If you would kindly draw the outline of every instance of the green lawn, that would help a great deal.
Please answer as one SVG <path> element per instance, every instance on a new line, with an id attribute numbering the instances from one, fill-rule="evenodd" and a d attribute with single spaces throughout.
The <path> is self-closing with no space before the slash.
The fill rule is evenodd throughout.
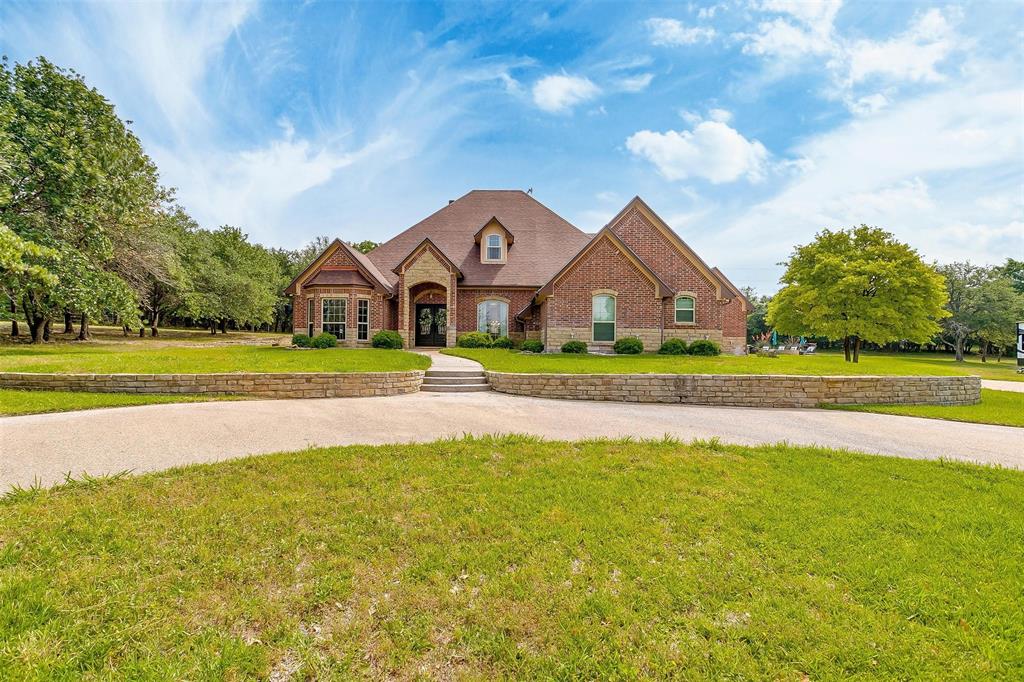
<path id="1" fill-rule="evenodd" d="M 0 507 L 0 667 L 8 678 L 243 679 L 293 672 L 298 678 L 624 679 L 677 677 L 695 679 L 1020 679 L 1024 672 L 1024 571 L 1024 472 L 782 446 L 755 448 L 703 443 L 608 441 L 557 443 L 510 437 L 417 445 L 318 449 L 12 494 Z"/>
<path id="2" fill-rule="evenodd" d="M 1024 393 L 983 389 L 981 404 L 968 406 L 905 405 L 835 405 L 823 406 L 829 409 L 837 409 L 940 419 L 968 422 L 1024 427 Z"/>
<path id="3" fill-rule="evenodd" d="M 973 358 L 961 364 L 954 362 L 952 355 L 930 354 L 899 354 L 863 353 L 859 363 L 847 363 L 841 354 L 825 353 L 808 356 L 783 355 L 775 358 L 725 355 L 714 357 L 643 355 L 621 355 L 525 354 L 503 349 L 477 349 L 451 348 L 442 352 L 476 360 L 492 371 L 531 373 L 652 373 L 844 375 L 952 375 L 973 374 L 988 379 L 1024 381 L 1024 375 L 1016 374 L 1014 361 L 981 363 Z"/>
<path id="4" fill-rule="evenodd" d="M 29 391 L 0 389 L 0 416 L 7 416 L 92 409 L 99 408 L 186 402 L 200 402 L 216 400 L 238 400 L 244 397 L 227 395 L 135 394 L 96 393 L 47 391 Z"/>
<path id="5" fill-rule="evenodd" d="M 139 347 L 128 345 L 84 343 L 32 346 L 25 344 L 0 346 L 0 371 L 80 373 L 196 373 L 255 372 L 367 372 L 424 369 L 430 365 L 429 359 L 418 354 L 401 351 L 374 349 L 295 350 L 283 347 L 238 345 L 210 347 L 162 346 Z"/>

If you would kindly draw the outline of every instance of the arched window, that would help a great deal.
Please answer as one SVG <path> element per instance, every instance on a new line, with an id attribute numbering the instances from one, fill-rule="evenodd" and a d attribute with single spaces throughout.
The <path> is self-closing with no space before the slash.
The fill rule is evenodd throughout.
<path id="1" fill-rule="evenodd" d="M 489 261 L 500 261 L 503 259 L 502 250 L 502 237 L 498 234 L 491 234 L 487 236 L 486 259 Z"/>
<path id="2" fill-rule="evenodd" d="M 695 323 L 695 302 L 693 297 L 687 296 L 680 296 L 675 299 L 675 323 Z"/>
<path id="3" fill-rule="evenodd" d="M 478 331 L 487 333 L 498 336 L 507 336 L 508 332 L 508 303 L 498 300 L 487 300 L 479 303 L 477 307 L 478 313 Z"/>
<path id="4" fill-rule="evenodd" d="M 593 341 L 615 341 L 616 302 L 615 297 L 610 295 L 595 295 L 593 299 L 592 315 L 593 333 Z"/>

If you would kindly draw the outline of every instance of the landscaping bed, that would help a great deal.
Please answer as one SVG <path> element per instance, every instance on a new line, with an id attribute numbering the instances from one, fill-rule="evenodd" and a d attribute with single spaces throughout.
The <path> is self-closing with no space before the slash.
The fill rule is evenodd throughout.
<path id="1" fill-rule="evenodd" d="M 973 360 L 963 363 L 954 363 L 952 356 L 926 353 L 890 354 L 862 353 L 859 363 L 847 363 L 841 354 L 825 353 L 810 356 L 782 355 L 772 358 L 753 355 L 741 356 L 724 355 L 711 357 L 659 355 L 655 354 L 627 355 L 566 354 L 556 353 L 533 354 L 500 349 L 447 348 L 443 353 L 471 359 L 481 363 L 486 369 L 499 372 L 572 374 L 764 374 L 825 376 L 872 375 L 929 375 L 946 376 L 973 375 L 995 380 L 1024 381 L 1024 375 L 1018 375 L 1012 362 L 996 363 Z"/>
<path id="2" fill-rule="evenodd" d="M 0 506 L 0 668 L 18 680 L 71 677 L 175 678 L 366 677 L 634 679 L 640 677 L 791 679 L 1018 678 L 1024 671 L 1024 624 L 1019 607 L 1024 559 L 1024 472 L 781 446 L 753 448 L 702 443 L 612 441 L 556 443 L 509 437 L 399 446 L 333 448 L 245 459 L 109 481 L 95 480 L 52 491 L 21 491 Z"/>
<path id="3" fill-rule="evenodd" d="M 262 346 L 223 346 L 198 348 L 185 346 L 140 347 L 124 344 L 65 343 L 35 346 L 25 344 L 0 346 L 0 372 L 119 374 L 203 374 L 241 372 L 264 373 L 327 372 L 331 373 L 404 371 L 426 369 L 430 364 L 429 359 L 419 354 L 402 351 L 373 349 L 325 349 L 313 351 L 300 351 L 284 347 Z"/>

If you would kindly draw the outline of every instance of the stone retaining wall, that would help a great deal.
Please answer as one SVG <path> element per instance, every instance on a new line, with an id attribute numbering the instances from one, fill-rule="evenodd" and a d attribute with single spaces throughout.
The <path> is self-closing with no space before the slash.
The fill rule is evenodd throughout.
<path id="1" fill-rule="evenodd" d="M 634 402 L 652 402 L 751 407 L 813 407 L 823 404 L 912 404 L 967 405 L 980 402 L 981 378 L 970 376 L 850 376 L 738 375 L 614 374 L 534 374 L 487 372 L 493 390 L 511 394 L 550 398 Z"/>
<path id="2" fill-rule="evenodd" d="M 418 392 L 424 375 L 422 370 L 363 373 L 226 373 L 204 374 L 74 374 L 0 373 L 0 387 L 10 389 L 116 393 L 201 393 L 246 395 L 270 398 L 316 398 L 384 396 Z"/>

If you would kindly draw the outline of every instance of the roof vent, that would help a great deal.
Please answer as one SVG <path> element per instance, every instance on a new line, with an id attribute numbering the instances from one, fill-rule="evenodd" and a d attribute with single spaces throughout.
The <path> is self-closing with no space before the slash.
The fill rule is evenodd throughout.
<path id="1" fill-rule="evenodd" d="M 448 202 L 449 206 L 450 205 L 456 200 L 450 199 Z"/>

